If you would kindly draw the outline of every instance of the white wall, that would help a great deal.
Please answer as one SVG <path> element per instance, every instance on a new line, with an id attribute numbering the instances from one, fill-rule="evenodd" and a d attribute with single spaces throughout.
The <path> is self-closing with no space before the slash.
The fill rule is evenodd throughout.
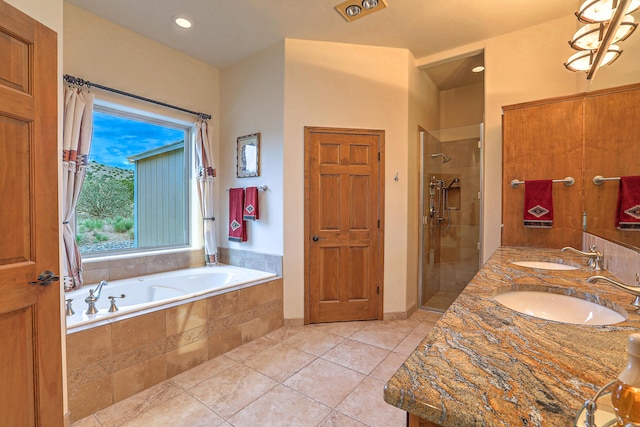
<path id="1" fill-rule="evenodd" d="M 304 126 L 315 126 L 374 129 L 385 129 L 385 182 L 384 313 L 405 312 L 407 297 L 407 244 L 408 194 L 407 166 L 409 138 L 407 126 L 408 117 L 409 51 L 398 49 L 287 39 L 285 43 L 284 191 L 287 196 L 284 201 L 284 265 L 285 319 L 302 319 L 304 315 L 304 187 Z M 397 172 L 401 179 L 396 183 L 393 178 Z"/>
<path id="2" fill-rule="evenodd" d="M 221 109 L 224 115 L 221 131 L 220 145 L 219 174 L 221 197 L 216 216 L 220 229 L 219 246 L 283 256 L 283 211 L 284 201 L 283 178 L 284 74 L 284 41 L 221 70 Z M 232 187 L 245 187 L 266 184 L 269 189 L 265 192 L 259 192 L 260 210 L 260 221 L 247 221 L 248 242 L 228 242 L 228 194 L 225 190 Z M 254 133 L 261 133 L 260 166 L 260 177 L 236 178 L 236 145 L 237 137 Z"/>

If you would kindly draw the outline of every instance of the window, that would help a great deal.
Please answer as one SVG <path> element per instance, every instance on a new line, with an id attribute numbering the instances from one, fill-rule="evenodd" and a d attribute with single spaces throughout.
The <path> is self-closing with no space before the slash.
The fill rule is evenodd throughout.
<path id="1" fill-rule="evenodd" d="M 94 108 L 93 136 L 86 177 L 76 209 L 76 237 L 81 254 L 94 255 L 115 252 L 130 252 L 154 249 L 185 246 L 189 244 L 189 216 L 190 196 L 188 174 L 191 158 L 190 153 L 192 125 L 165 118 L 152 117 L 97 104 Z"/>

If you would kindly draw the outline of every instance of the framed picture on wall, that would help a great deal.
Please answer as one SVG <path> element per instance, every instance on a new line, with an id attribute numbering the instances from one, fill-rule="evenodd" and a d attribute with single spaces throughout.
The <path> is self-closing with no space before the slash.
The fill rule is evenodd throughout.
<path id="1" fill-rule="evenodd" d="M 260 173 L 260 133 L 256 133 L 250 135 L 242 136 L 237 138 L 237 177 L 257 177 Z"/>

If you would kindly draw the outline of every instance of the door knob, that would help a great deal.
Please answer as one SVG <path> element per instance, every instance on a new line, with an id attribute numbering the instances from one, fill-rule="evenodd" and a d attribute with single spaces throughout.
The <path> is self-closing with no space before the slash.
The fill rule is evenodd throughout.
<path id="1" fill-rule="evenodd" d="M 326 237 L 321 237 L 317 235 L 314 235 L 312 238 L 313 241 L 316 242 L 320 240 L 321 239 L 326 239 Z"/>
<path id="2" fill-rule="evenodd" d="M 52 282 L 59 281 L 59 277 L 54 274 L 53 272 L 46 270 L 40 273 L 36 281 L 29 282 L 29 284 L 34 285 L 47 286 L 51 284 Z"/>

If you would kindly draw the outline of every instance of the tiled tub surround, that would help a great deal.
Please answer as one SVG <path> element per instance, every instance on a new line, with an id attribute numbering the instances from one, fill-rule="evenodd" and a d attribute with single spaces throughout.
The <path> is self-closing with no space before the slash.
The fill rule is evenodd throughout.
<path id="1" fill-rule="evenodd" d="M 606 283 L 588 284 L 585 279 L 596 273 L 584 264 L 585 258 L 564 253 L 559 250 L 503 247 L 498 249 L 430 333 L 386 384 L 384 392 L 385 401 L 421 418 L 446 426 L 500 425 L 505 426 L 570 426 L 585 400 L 592 397 L 599 388 L 615 378 L 626 363 L 626 346 L 628 335 L 640 329 L 640 317 L 631 305 L 632 296 Z M 524 289 L 538 286 L 553 288 L 561 293 L 578 295 L 611 307 L 626 310 L 627 321 L 611 326 L 588 326 L 557 323 L 521 314 L 501 305 L 492 298 L 498 293 L 514 287 Z M 565 271 L 544 270 L 519 267 L 509 262 L 519 260 L 556 261 L 560 260 L 581 267 L 577 270 Z M 597 273 L 616 278 L 606 271 Z"/>
<path id="2" fill-rule="evenodd" d="M 283 322 L 283 296 L 282 279 L 278 278 L 267 282 L 177 306 L 117 321 L 113 320 L 107 324 L 67 335 L 67 366 L 70 418 L 75 421 L 184 371 L 264 335 L 282 326 Z"/>

